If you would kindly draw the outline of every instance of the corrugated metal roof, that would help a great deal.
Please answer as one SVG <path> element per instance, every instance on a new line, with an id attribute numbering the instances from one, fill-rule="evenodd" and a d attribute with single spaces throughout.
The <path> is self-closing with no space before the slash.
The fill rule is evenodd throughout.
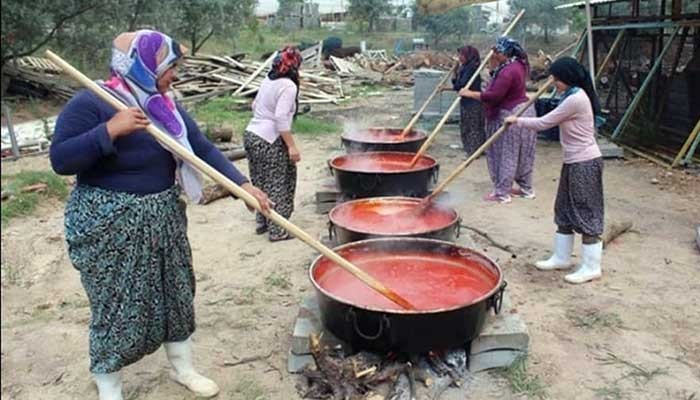
<path id="1" fill-rule="evenodd" d="M 554 7 L 554 9 L 561 9 L 585 6 L 586 2 L 584 1 L 575 1 L 577 2 L 568 3 L 564 4 Z M 590 4 L 592 5 L 610 3 L 619 1 L 621 0 L 590 0 Z"/>

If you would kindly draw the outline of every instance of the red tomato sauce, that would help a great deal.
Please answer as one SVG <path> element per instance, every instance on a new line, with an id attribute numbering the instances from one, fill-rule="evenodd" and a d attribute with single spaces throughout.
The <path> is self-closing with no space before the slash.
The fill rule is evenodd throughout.
<path id="1" fill-rule="evenodd" d="M 436 161 L 429 157 L 423 156 L 419 158 L 413 167 L 409 167 L 414 154 L 410 153 L 388 152 L 371 152 L 369 153 L 357 153 L 349 154 L 337 157 L 332 160 L 331 165 L 338 169 L 356 172 L 373 173 L 407 172 L 427 169 L 435 165 Z"/>
<path id="2" fill-rule="evenodd" d="M 414 305 L 418 311 L 431 311 L 468 305 L 483 297 L 496 287 L 499 278 L 497 272 L 482 264 L 476 257 L 462 256 L 457 251 L 453 254 L 435 253 L 422 250 L 393 250 L 355 249 L 350 248 L 339 252 L 342 256 Z M 401 307 L 395 304 L 378 293 L 328 259 L 322 258 L 314 269 L 313 276 L 319 286 L 336 297 L 358 306 L 400 311 Z"/>
<path id="3" fill-rule="evenodd" d="M 349 230 L 363 233 L 379 235 L 412 235 L 436 231 L 450 226 L 457 218 L 456 212 L 450 209 L 433 204 L 426 206 L 420 206 L 420 200 L 414 199 L 363 199 L 342 204 L 333 210 L 329 217 L 333 223 Z"/>

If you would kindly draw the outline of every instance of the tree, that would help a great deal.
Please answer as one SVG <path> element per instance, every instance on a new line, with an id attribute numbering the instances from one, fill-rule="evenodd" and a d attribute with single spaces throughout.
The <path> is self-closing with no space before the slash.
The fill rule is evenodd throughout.
<path id="1" fill-rule="evenodd" d="M 2 3 L 0 46 L 1 57 L 0 62 L 2 66 L 11 59 L 30 55 L 50 42 L 63 29 L 80 16 L 99 6 L 98 0 L 67 1 L 37 0 L 32 1 L 8 0 Z"/>
<path id="2" fill-rule="evenodd" d="M 550 33 L 555 30 L 569 23 L 568 18 L 568 13 L 564 10 L 555 10 L 554 7 L 561 4 L 561 0 L 509 0 L 509 4 L 510 8 L 514 13 L 521 9 L 527 10 L 518 24 L 526 29 L 533 26 L 541 29 L 544 35 L 544 39 L 545 43 L 550 43 Z"/>
<path id="3" fill-rule="evenodd" d="M 476 6 L 467 6 L 454 9 L 444 13 L 426 15 L 418 14 L 417 19 L 418 25 L 424 28 L 429 34 L 433 42 L 433 45 L 437 47 L 445 38 L 456 35 L 462 40 L 467 36 L 477 32 L 483 28 L 485 20 L 480 7 Z"/>
<path id="4" fill-rule="evenodd" d="M 393 8 L 390 2 L 383 0 L 349 0 L 349 6 L 347 10 L 352 19 L 364 30 L 371 32 L 375 30 L 376 22 L 379 17 L 383 15 L 391 12 Z"/>
<path id="5" fill-rule="evenodd" d="M 168 23 L 173 27 L 172 32 L 188 41 L 192 56 L 201 48 L 203 44 L 215 34 L 222 36 L 234 36 L 245 21 L 253 15 L 254 7 L 257 1 L 255 0 L 170 0 L 173 19 Z"/>

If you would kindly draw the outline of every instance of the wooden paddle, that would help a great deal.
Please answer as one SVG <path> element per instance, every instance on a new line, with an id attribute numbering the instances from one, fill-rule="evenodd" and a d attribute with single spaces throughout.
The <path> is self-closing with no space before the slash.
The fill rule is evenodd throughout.
<path id="1" fill-rule="evenodd" d="M 410 163 L 410 167 L 412 168 L 418 160 L 423 156 L 427 149 L 435 138 L 437 134 L 442 128 L 460 102 L 461 96 L 458 95 L 457 97 L 429 136 L 414 156 Z M 494 53 L 491 49 L 484 58 L 478 68 L 471 77 L 465 87 L 470 88 L 474 81 L 479 75 Z M 503 33 L 502 36 L 507 36 L 521 18 L 525 11 L 523 8 L 515 17 Z"/>
<path id="2" fill-rule="evenodd" d="M 462 163 L 442 182 L 436 187 L 430 195 L 426 197 L 422 203 L 426 204 L 430 202 L 440 193 L 465 169 L 487 149 L 508 129 L 509 123 L 505 123 L 472 154 Z M 538 90 L 533 97 L 532 97 L 519 108 L 512 116 L 519 117 L 553 84 L 554 80 L 551 76 Z"/>
<path id="3" fill-rule="evenodd" d="M 419 119 L 422 114 L 427 108 L 429 104 L 440 90 L 446 82 L 451 76 L 457 67 L 457 64 L 448 71 L 438 84 L 430 95 L 425 101 L 421 107 L 407 125 L 401 133 L 400 137 L 403 138 L 410 132 Z"/>
<path id="4" fill-rule="evenodd" d="M 264 215 L 304 242 L 337 264 L 371 288 L 398 305 L 409 310 L 415 310 L 414 306 L 404 298 L 388 288 L 368 274 L 351 263 L 312 237 L 300 228 L 293 224 L 272 209 Z M 224 187 L 234 195 L 242 200 L 249 206 L 263 213 L 257 199 L 194 154 L 188 151 L 172 137 L 150 123 L 145 130 L 166 148 L 207 176 Z M 123 110 L 128 107 L 118 100 L 96 83 L 51 51 L 47 49 L 46 56 L 60 67 L 70 76 L 86 87 L 117 110 Z"/>

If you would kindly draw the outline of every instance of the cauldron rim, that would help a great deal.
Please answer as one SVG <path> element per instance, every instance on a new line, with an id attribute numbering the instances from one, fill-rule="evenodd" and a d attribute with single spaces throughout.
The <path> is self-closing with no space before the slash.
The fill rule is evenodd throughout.
<path id="1" fill-rule="evenodd" d="M 379 197 L 373 197 L 361 198 L 347 201 L 336 205 L 328 214 L 329 221 L 333 224 L 342 228 L 347 229 L 360 234 L 367 235 L 383 235 L 388 236 L 392 235 L 399 236 L 403 235 L 402 233 L 384 234 L 375 232 L 371 232 L 358 229 L 350 228 L 345 224 L 339 222 L 336 218 L 334 221 L 334 214 L 344 207 L 349 207 L 357 203 L 365 203 L 373 201 L 385 201 L 402 200 L 418 204 L 422 199 L 413 197 L 399 196 L 381 196 Z M 460 219 L 459 213 L 454 208 L 441 206 L 447 211 L 453 214 L 454 216 L 449 223 L 444 226 L 422 232 L 411 233 L 411 235 L 429 233 L 438 230 L 444 229 L 458 222 Z"/>
<path id="2" fill-rule="evenodd" d="M 336 156 L 329 160 L 328 163 L 331 168 L 342 172 L 358 174 L 377 175 L 396 175 L 420 172 L 429 170 L 436 167 L 438 165 L 438 161 L 430 155 L 423 154 L 420 159 L 427 159 L 432 162 L 428 165 L 423 167 L 415 167 L 409 170 L 393 171 L 361 171 L 345 168 L 335 165 L 335 161 L 342 158 L 357 157 L 368 157 L 377 154 L 404 154 L 413 157 L 415 153 L 391 151 L 374 151 L 370 152 L 350 153 Z"/>
<path id="3" fill-rule="evenodd" d="M 427 134 L 425 131 L 417 129 L 412 129 L 406 139 L 399 142 L 394 141 L 366 140 L 361 138 L 353 137 L 353 134 L 347 133 L 345 132 L 340 135 L 342 139 L 352 142 L 375 145 L 388 145 L 406 143 L 410 143 L 423 140 L 427 138 Z M 367 132 L 373 130 L 382 130 L 403 131 L 403 128 L 381 127 L 370 127 L 358 130 L 355 132 Z"/>
<path id="4" fill-rule="evenodd" d="M 471 302 L 450 307 L 430 310 L 419 310 L 391 309 L 367 306 L 356 304 L 349 300 L 339 297 L 323 288 L 314 278 L 313 273 L 321 259 L 326 256 L 322 254 L 316 257 L 309 267 L 309 279 L 317 291 L 338 302 L 356 308 L 368 311 L 391 314 L 411 314 L 415 315 L 438 314 L 445 313 L 469 307 L 480 303 L 487 300 L 495 295 L 502 288 L 504 281 L 503 272 L 499 265 L 491 258 L 473 249 L 458 245 L 454 243 L 435 239 L 419 238 L 387 237 L 389 238 L 376 238 L 347 243 L 343 245 L 333 248 L 333 252 L 338 252 L 348 248 L 377 243 L 402 242 L 413 242 L 432 243 L 436 245 L 443 245 L 467 250 L 486 260 L 496 272 L 498 276 L 497 281 L 493 288 L 480 297 L 472 300 Z"/>

